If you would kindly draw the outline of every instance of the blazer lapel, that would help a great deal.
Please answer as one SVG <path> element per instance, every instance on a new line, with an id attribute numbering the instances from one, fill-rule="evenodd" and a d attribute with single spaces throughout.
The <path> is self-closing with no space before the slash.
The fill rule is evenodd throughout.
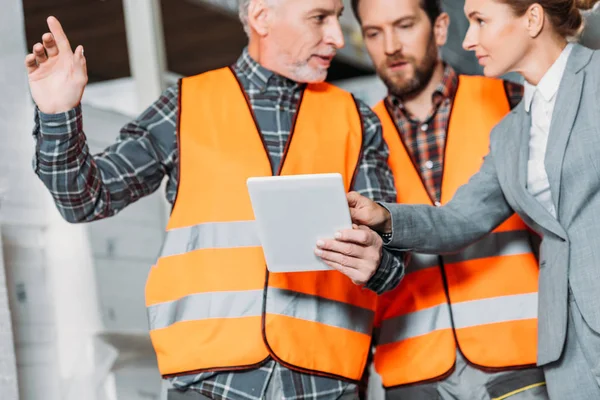
<path id="1" fill-rule="evenodd" d="M 529 159 L 529 143 L 531 124 L 530 114 L 525 111 L 522 103 L 516 111 L 517 115 L 513 128 L 519 134 L 518 169 L 517 173 L 518 189 L 521 200 L 521 205 L 526 214 L 534 220 L 538 224 L 545 229 L 560 237 L 566 238 L 566 234 L 558 222 L 529 192 L 527 188 L 528 161 Z"/>
<path id="2" fill-rule="evenodd" d="M 584 72 L 575 73 L 566 68 L 557 93 L 557 97 L 553 113 L 548 140 L 545 159 L 545 165 L 550 185 L 551 193 L 553 201 L 556 207 L 557 218 L 559 214 L 559 204 L 561 185 L 561 174 L 563 162 L 567 146 L 579 107 L 582 94 L 584 79 Z"/>

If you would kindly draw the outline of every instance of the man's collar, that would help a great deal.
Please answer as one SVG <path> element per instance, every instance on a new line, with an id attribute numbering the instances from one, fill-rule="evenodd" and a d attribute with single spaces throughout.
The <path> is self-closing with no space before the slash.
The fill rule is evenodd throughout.
<path id="1" fill-rule="evenodd" d="M 236 62 L 235 67 L 238 73 L 248 79 L 249 83 L 257 88 L 261 92 L 266 90 L 270 86 L 280 88 L 285 88 L 294 89 L 298 88 L 300 84 L 277 74 L 265 68 L 250 56 L 248 48 L 244 48 L 242 53 Z"/>

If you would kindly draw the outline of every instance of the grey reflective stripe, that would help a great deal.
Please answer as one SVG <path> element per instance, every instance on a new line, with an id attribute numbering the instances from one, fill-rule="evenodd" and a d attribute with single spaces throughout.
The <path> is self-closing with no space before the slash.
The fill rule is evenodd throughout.
<path id="1" fill-rule="evenodd" d="M 498 297 L 452 304 L 452 312 L 455 326 L 457 329 L 481 325 L 511 321 L 537 318 L 538 304 L 538 292 L 524 294 Z"/>
<path id="2" fill-rule="evenodd" d="M 219 318 L 235 318 L 260 316 L 262 312 L 263 298 L 263 290 L 252 290 L 248 291 L 216 292 L 194 294 L 175 301 L 161 303 L 148 307 L 147 311 L 150 330 L 165 328 L 178 322 Z M 305 320 L 312 321 L 361 333 L 370 334 L 374 317 L 374 311 L 341 302 L 286 290 L 269 288 L 268 293 L 267 309 L 268 313 L 283 315 Z"/>
<path id="3" fill-rule="evenodd" d="M 217 248 L 250 247 L 261 246 L 260 242 L 254 221 L 236 221 L 232 222 L 206 223 L 189 227 L 173 229 L 167 232 L 162 251 L 161 252 L 161 257 L 166 257 L 185 253 L 200 249 Z"/>
<path id="4" fill-rule="evenodd" d="M 458 329 L 503 322 L 537 318 L 537 293 L 520 294 L 458 303 L 452 304 L 452 315 L 454 322 L 454 326 Z M 383 321 L 379 341 L 381 345 L 423 335 L 434 331 L 451 327 L 448 304 L 444 304 Z"/>
<path id="5" fill-rule="evenodd" d="M 505 256 L 530 253 L 532 252 L 530 241 L 529 232 L 524 230 L 519 231 L 509 231 L 492 233 L 486 236 L 477 242 L 458 253 L 444 256 L 444 262 L 451 263 L 497 256 Z"/>
<path id="6" fill-rule="evenodd" d="M 332 326 L 370 335 L 372 328 L 372 324 L 374 317 L 374 311 L 346 303 L 282 289 L 269 288 L 267 300 L 267 312 L 273 314 L 283 315 L 305 320 L 313 321 Z"/>
<path id="7" fill-rule="evenodd" d="M 477 242 L 466 248 L 460 252 L 443 256 L 445 263 L 454 263 L 496 256 L 504 256 L 531 253 L 532 252 L 529 235 L 528 231 L 507 231 L 505 232 L 498 232 L 489 234 Z M 437 255 L 418 253 L 413 253 L 409 265 L 407 269 L 407 273 L 413 272 L 439 265 L 439 256 Z"/>
<path id="8" fill-rule="evenodd" d="M 263 290 L 251 290 L 247 291 L 216 292 L 204 293 L 200 293 L 188 296 L 175 301 L 161 303 L 147 307 L 147 312 L 150 330 L 165 328 L 177 322 L 218 318 L 232 318 L 260 316 L 262 312 L 262 308 Z"/>
<path id="9" fill-rule="evenodd" d="M 424 335 L 438 330 L 452 328 L 448 304 L 444 303 L 430 308 L 388 319 L 383 321 L 380 332 L 379 343 L 381 345 L 392 343 L 410 338 Z"/>

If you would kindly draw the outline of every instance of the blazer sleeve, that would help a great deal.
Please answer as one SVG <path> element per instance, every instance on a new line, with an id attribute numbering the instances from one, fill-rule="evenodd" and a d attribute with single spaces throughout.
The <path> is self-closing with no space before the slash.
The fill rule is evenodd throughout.
<path id="1" fill-rule="evenodd" d="M 441 207 L 436 207 L 429 205 L 410 205 L 391 203 L 380 203 L 390 211 L 392 219 L 392 238 L 386 243 L 387 247 L 404 251 L 414 251 L 433 254 L 455 252 L 476 241 L 494 229 L 514 213 L 504 196 L 497 174 L 493 150 L 486 156 L 480 170 L 464 185 L 459 188 L 452 199 L 445 205 Z M 498 127 L 492 131 L 492 144 L 494 133 Z"/>

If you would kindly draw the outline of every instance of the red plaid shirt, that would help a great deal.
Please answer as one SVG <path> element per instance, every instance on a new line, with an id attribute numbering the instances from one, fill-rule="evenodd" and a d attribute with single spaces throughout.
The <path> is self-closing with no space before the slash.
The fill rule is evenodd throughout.
<path id="1" fill-rule="evenodd" d="M 441 82 L 432 95 L 432 108 L 426 118 L 422 121 L 415 119 L 405 108 L 401 99 L 391 94 L 385 100 L 404 143 L 414 163 L 419 169 L 420 175 L 431 198 L 439 203 L 440 199 L 443 172 L 444 152 L 449 118 L 453 101 L 458 85 L 458 75 L 450 65 L 445 65 L 443 77 Z M 523 95 L 523 86 L 512 82 L 504 81 L 505 87 L 511 108 L 515 107 L 521 100 Z"/>

